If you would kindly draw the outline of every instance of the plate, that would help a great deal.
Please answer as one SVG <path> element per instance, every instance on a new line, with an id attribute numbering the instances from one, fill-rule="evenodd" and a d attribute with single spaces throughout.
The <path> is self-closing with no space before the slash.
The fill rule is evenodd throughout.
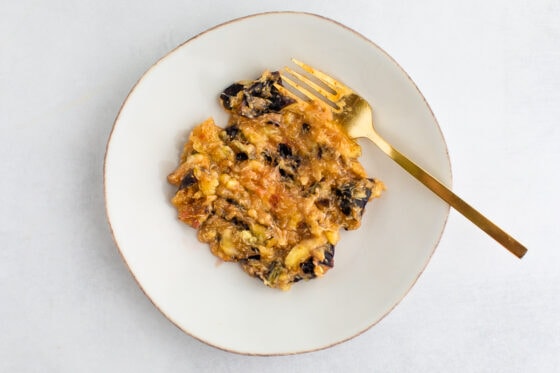
<path id="1" fill-rule="evenodd" d="M 403 69 L 382 49 L 358 33 L 334 21 L 313 14 L 289 12 L 275 12 L 254 15 L 231 21 L 213 28 L 187 41 L 163 57 L 144 74 L 128 95 L 116 119 L 108 142 L 104 168 L 106 210 L 116 245 L 135 279 L 153 303 L 171 322 L 190 335 L 217 348 L 238 353 L 261 355 L 292 354 L 322 349 L 347 340 L 371 328 L 392 310 L 409 291 L 426 266 L 438 243 L 447 219 L 449 207 L 402 170 L 371 143 L 361 142 L 363 153 L 361 159 L 369 175 L 382 179 L 388 188 L 383 196 L 367 206 L 360 230 L 342 233 L 335 259 L 335 267 L 320 279 L 297 283 L 287 292 L 271 289 L 242 272 L 237 264 L 218 262 L 206 245 L 198 242 L 193 229 L 178 221 L 175 210 L 169 201 L 176 190 L 166 182 L 166 176 L 176 167 L 181 148 L 192 128 L 211 115 L 222 127 L 228 118 L 217 102 L 219 93 L 233 81 L 256 78 L 265 69 L 275 70 L 289 64 L 291 57 L 295 57 L 338 78 L 366 98 L 374 107 L 374 119 L 381 135 L 449 186 L 451 179 L 450 163 L 445 142 L 436 120 L 425 99 Z"/>

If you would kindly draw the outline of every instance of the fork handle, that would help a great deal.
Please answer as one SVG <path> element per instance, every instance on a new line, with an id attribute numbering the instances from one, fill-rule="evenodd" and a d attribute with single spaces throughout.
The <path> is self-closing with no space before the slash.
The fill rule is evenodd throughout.
<path id="1" fill-rule="evenodd" d="M 372 141 L 385 153 L 409 173 L 422 183 L 442 199 L 502 245 L 513 254 L 519 258 L 523 257 L 527 251 L 525 247 L 479 212 L 459 197 L 443 184 L 388 143 L 375 132 L 366 136 Z"/>

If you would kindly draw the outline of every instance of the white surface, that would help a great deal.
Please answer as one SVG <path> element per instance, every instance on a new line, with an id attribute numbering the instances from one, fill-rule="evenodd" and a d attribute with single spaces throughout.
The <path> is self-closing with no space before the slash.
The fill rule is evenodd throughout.
<path id="1" fill-rule="evenodd" d="M 329 1 L 282 1 L 281 9 L 306 10 L 334 18 L 370 38 L 395 57 L 421 89 L 438 118 L 449 147 L 456 191 L 527 245 L 530 251 L 520 262 L 453 211 L 441 243 L 427 269 L 406 299 L 383 321 L 360 337 L 328 350 L 296 356 L 261 358 L 236 355 L 212 348 L 184 334 L 161 315 L 139 289 L 123 263 L 113 243 L 105 219 L 102 186 L 102 160 L 109 131 L 123 99 L 137 79 L 159 56 L 202 30 L 235 17 L 279 8 L 261 0 L 233 2 L 210 1 L 105 2 L 35 1 L 4 2 L 0 8 L 0 163 L 2 172 L 0 226 L 0 371 L 147 371 L 279 372 L 338 371 L 372 371 L 551 372 L 560 370 L 560 258 L 557 235 L 560 179 L 555 169 L 560 158 L 560 104 L 560 4 L 556 0 L 475 2 Z"/>
<path id="2" fill-rule="evenodd" d="M 355 32 L 323 18 L 302 13 L 278 12 L 244 18 L 213 29 L 176 49 L 155 64 L 134 88 L 120 112 L 110 139 L 105 166 L 105 190 L 110 224 L 123 257 L 143 290 L 164 314 L 179 327 L 197 338 L 229 351 L 261 355 L 290 354 L 321 349 L 349 339 L 363 332 L 389 313 L 410 289 L 426 266 L 442 234 L 450 207 L 420 184 L 374 146 L 365 142 L 361 160 L 369 175 L 380 178 L 388 188 L 382 197 L 369 205 L 359 230 L 341 233 L 341 240 L 336 246 L 335 268 L 319 281 L 304 282 L 294 285 L 289 294 L 265 288 L 261 282 L 250 278 L 234 264 L 217 265 L 206 244 L 199 243 L 194 229 L 189 229 L 177 219 L 177 212 L 169 201 L 177 189 L 167 183 L 166 176 L 175 168 L 186 136 L 204 117 L 225 117 L 217 99 L 220 92 L 235 80 L 258 77 L 264 70 L 281 68 L 295 56 L 339 77 L 375 105 L 376 126 L 380 132 L 392 134 L 400 149 L 432 169 L 449 186 L 451 181 L 450 163 L 440 129 L 425 100 L 403 70 L 381 49 Z M 330 48 L 345 50 L 345 54 L 331 57 Z M 254 44 L 237 45 L 236 40 L 251 39 Z M 224 64 L 222 55 L 238 63 Z M 254 54 L 254 45 L 260 45 L 258 56 Z M 290 33 L 282 27 L 290 23 Z M 305 32 L 305 40 L 297 37 Z"/>

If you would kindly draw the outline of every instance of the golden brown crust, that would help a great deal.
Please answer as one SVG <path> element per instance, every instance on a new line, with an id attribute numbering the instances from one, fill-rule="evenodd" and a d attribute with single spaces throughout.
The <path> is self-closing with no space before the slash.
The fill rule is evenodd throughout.
<path id="1" fill-rule="evenodd" d="M 316 102 L 296 102 L 275 110 L 274 101 L 266 110 L 260 105 L 256 115 L 246 115 L 252 110 L 245 96 L 252 83 L 247 82 L 243 89 L 228 98 L 228 105 L 224 105 L 231 113 L 228 126 L 224 129 L 217 126 L 210 118 L 194 129 L 184 147 L 179 166 L 168 178 L 169 182 L 179 188 L 171 203 L 177 208 L 179 219 L 197 229 L 199 241 L 209 243 L 212 253 L 225 261 L 237 261 L 248 274 L 259 278 L 270 287 L 288 289 L 293 282 L 321 276 L 333 266 L 334 246 L 338 241 L 340 228 L 349 230 L 358 228 L 366 202 L 380 195 L 385 186 L 379 181 L 368 178 L 358 159 L 361 149 L 332 118 L 329 108 Z M 270 73 L 266 72 L 257 82 L 271 80 Z"/>

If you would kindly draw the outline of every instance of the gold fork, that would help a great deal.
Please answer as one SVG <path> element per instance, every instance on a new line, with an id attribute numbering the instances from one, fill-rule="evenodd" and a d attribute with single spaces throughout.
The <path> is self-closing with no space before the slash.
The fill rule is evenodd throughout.
<path id="1" fill-rule="evenodd" d="M 383 139 L 374 129 L 372 111 L 371 107 L 368 102 L 348 87 L 330 76 L 296 59 L 292 59 L 293 62 L 332 90 L 332 92 L 324 88 L 309 78 L 286 66 L 285 71 L 296 79 L 292 80 L 282 72 L 282 81 L 311 100 L 319 100 L 331 105 L 334 119 L 344 127 L 352 138 L 358 138 L 363 137 L 367 138 L 377 145 L 380 149 L 403 168 L 437 195 L 519 258 L 523 257 L 527 250 L 524 246 L 451 191 L 439 181 L 413 162 Z M 307 88 L 295 81 L 297 79 L 309 88 Z"/>

